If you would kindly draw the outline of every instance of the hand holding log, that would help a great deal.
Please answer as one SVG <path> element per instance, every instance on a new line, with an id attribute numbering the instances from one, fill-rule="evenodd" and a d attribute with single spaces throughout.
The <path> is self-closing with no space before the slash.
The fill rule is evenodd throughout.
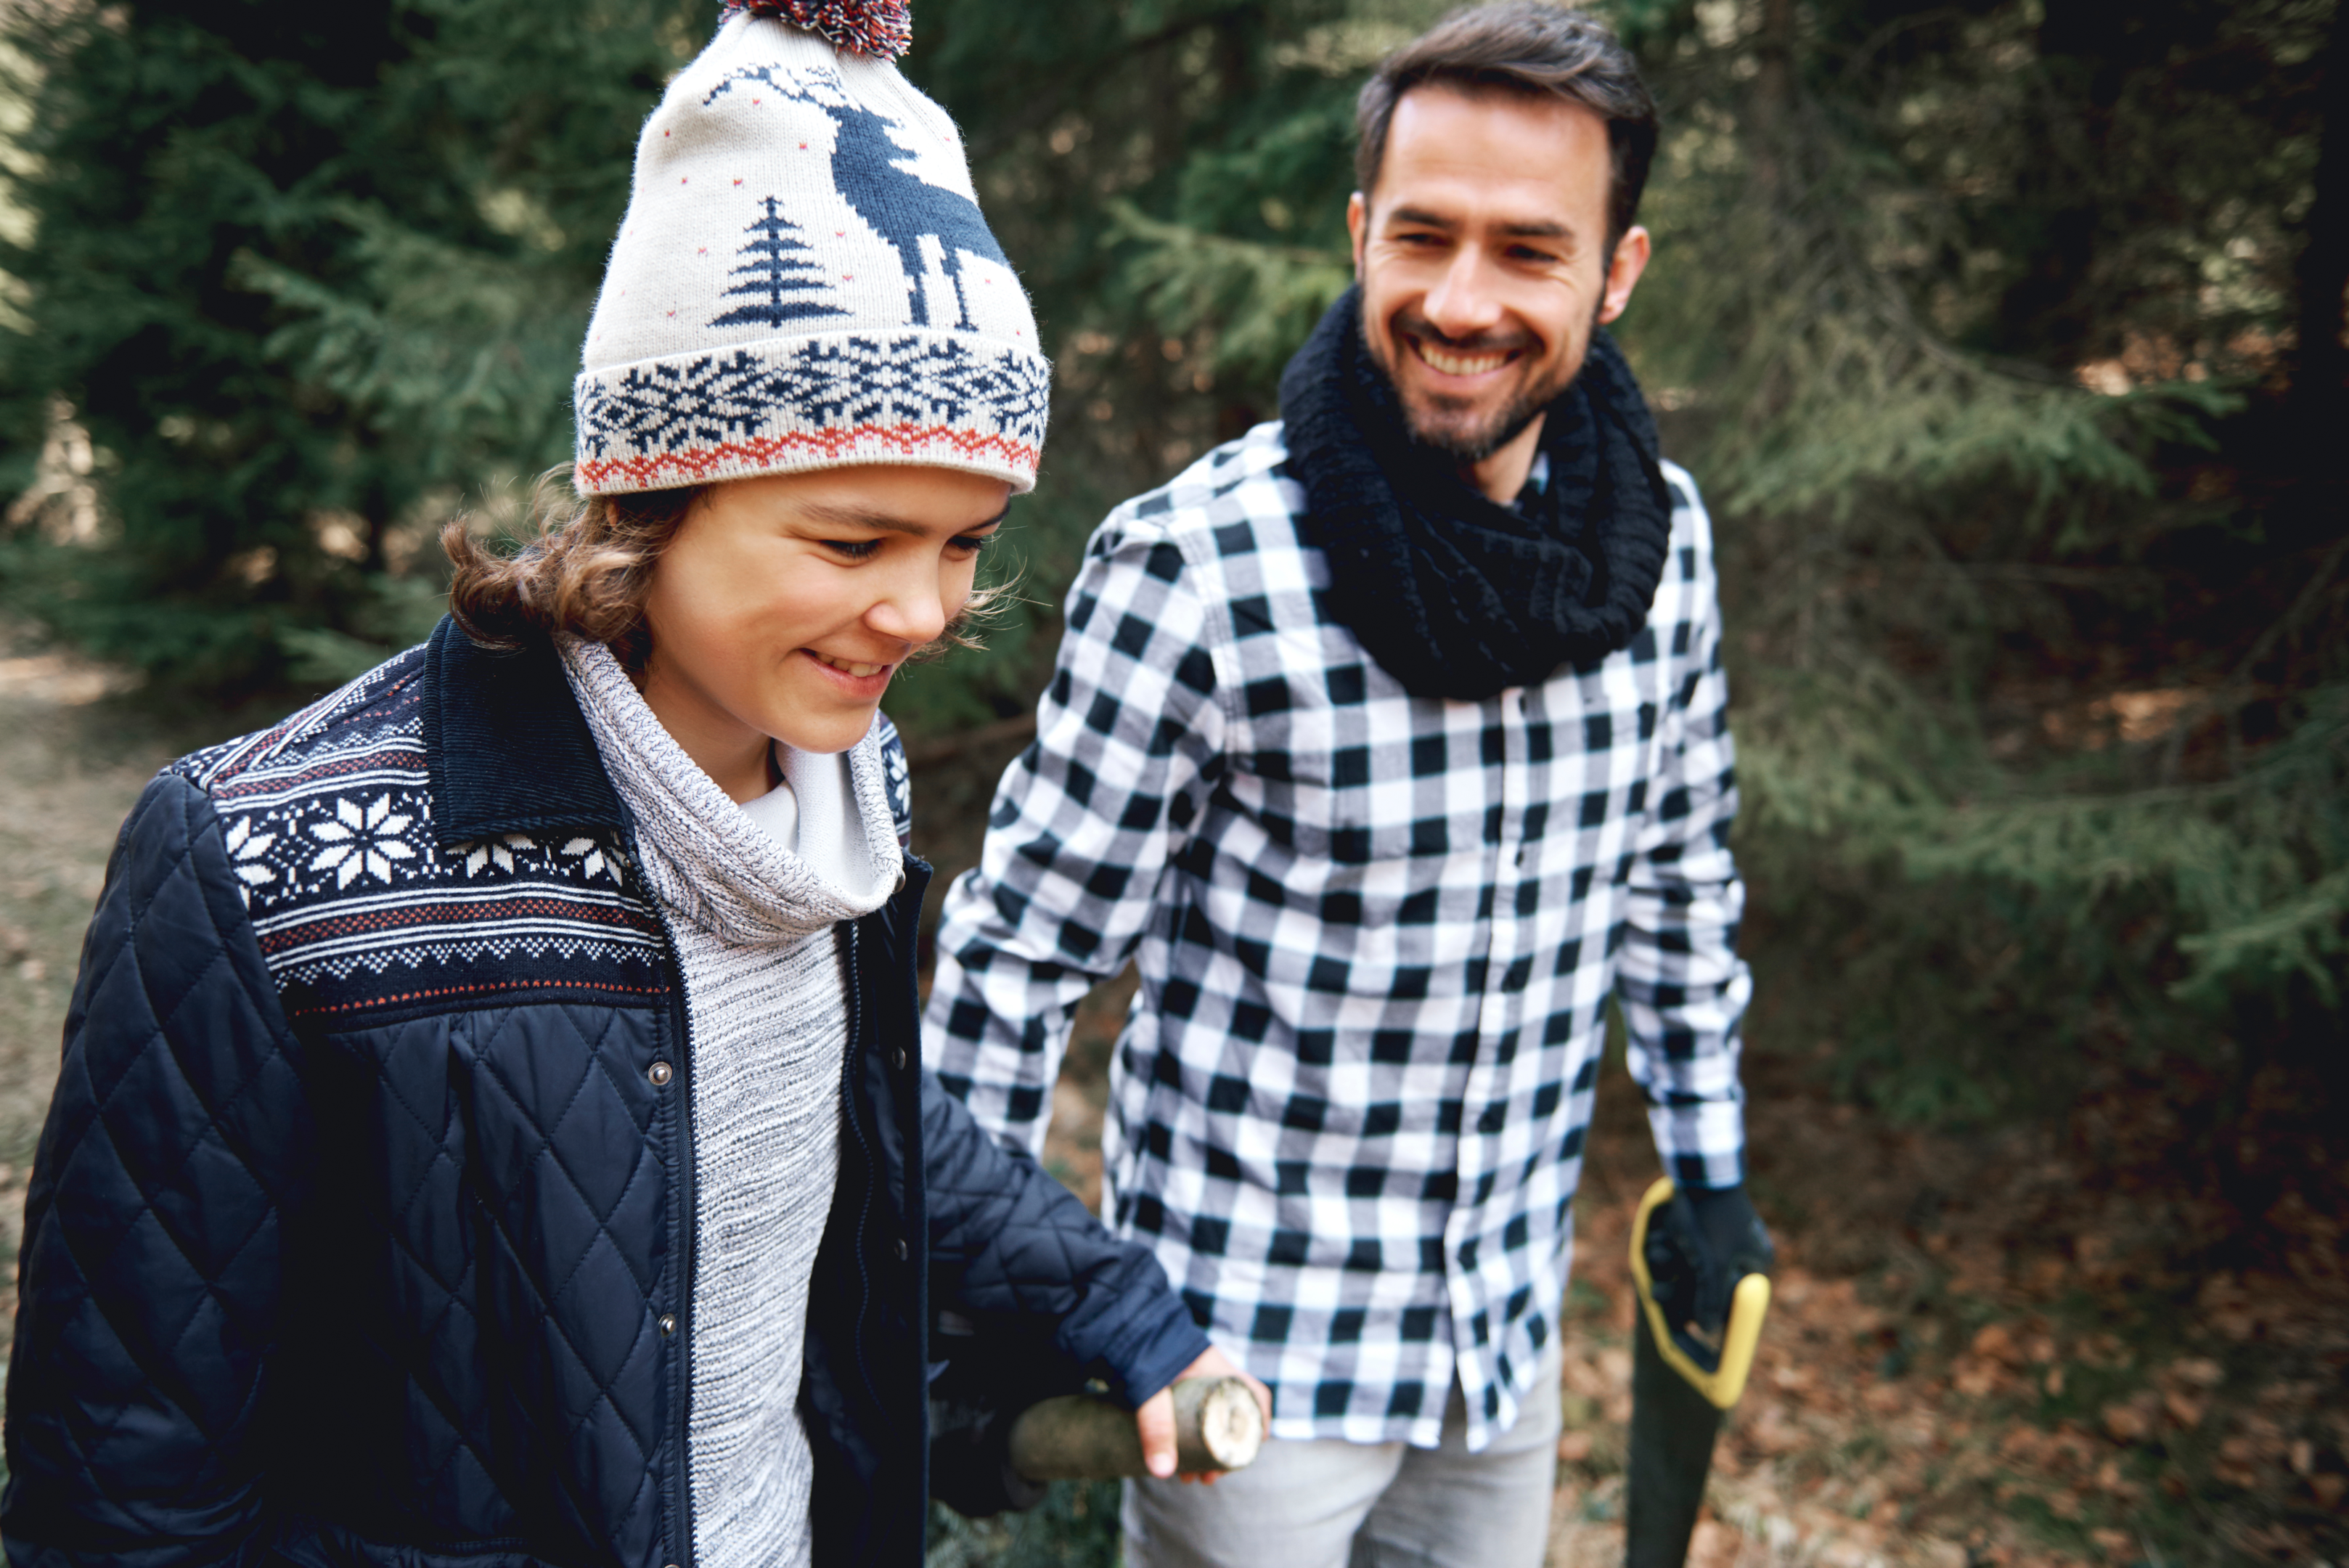
<path id="1" fill-rule="evenodd" d="M 1023 1413 L 1010 1428 L 1009 1449 L 1012 1469 L 1031 1481 L 1139 1478 L 1148 1476 L 1133 1412 L 1098 1396 L 1076 1395 L 1044 1400 Z M 1186 1474 L 1239 1469 L 1253 1461 L 1266 1436 L 1263 1416 L 1253 1391 L 1242 1377 L 1184 1377 L 1173 1385 L 1179 1472 Z"/>

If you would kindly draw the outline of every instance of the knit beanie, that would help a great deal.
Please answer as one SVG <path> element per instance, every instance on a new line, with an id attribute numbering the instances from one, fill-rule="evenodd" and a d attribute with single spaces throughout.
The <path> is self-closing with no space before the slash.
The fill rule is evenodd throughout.
<path id="1" fill-rule="evenodd" d="M 1025 295 L 979 210 L 957 127 L 893 63 L 908 36 L 904 0 L 731 0 L 711 44 L 673 79 L 639 138 L 630 200 L 587 334 L 575 389 L 577 488 L 583 494 L 616 493 L 856 463 L 916 463 L 965 470 L 1031 490 L 1045 430 L 1050 373 Z"/>

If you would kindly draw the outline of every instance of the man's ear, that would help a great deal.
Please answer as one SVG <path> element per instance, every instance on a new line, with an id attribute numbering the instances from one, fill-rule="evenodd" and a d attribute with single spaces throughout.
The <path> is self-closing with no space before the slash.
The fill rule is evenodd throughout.
<path id="1" fill-rule="evenodd" d="M 1363 192 L 1357 191 L 1350 195 L 1347 210 L 1347 223 L 1350 236 L 1351 256 L 1356 280 L 1361 279 L 1367 227 L 1367 201 Z"/>
<path id="2" fill-rule="evenodd" d="M 1635 224 L 1619 241 L 1609 263 L 1599 320 L 1603 324 L 1615 322 L 1623 313 L 1651 255 L 1651 243 L 1648 230 Z"/>

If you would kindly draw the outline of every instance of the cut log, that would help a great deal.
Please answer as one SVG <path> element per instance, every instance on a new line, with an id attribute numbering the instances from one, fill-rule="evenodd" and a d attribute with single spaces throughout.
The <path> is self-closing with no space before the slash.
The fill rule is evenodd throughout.
<path id="1" fill-rule="evenodd" d="M 1013 1469 L 1029 1480 L 1108 1480 L 1147 1476 L 1133 1412 L 1101 1396 L 1079 1395 L 1044 1400 L 1019 1416 L 1009 1436 L 1009 1455 Z M 1246 1381 L 1228 1376 L 1182 1379 L 1173 1386 L 1179 1473 L 1237 1470 L 1253 1461 L 1266 1436 L 1262 1412 Z"/>

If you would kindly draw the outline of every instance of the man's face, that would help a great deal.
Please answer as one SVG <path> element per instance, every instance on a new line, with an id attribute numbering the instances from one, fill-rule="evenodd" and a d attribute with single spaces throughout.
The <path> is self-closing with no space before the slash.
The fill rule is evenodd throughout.
<path id="1" fill-rule="evenodd" d="M 1606 124 L 1594 111 L 1561 99 L 1502 92 L 1470 94 L 1438 83 L 1411 89 L 1396 104 L 1375 192 L 1353 195 L 1348 212 L 1369 348 L 1392 382 L 1417 439 L 1474 464 L 1520 435 L 1579 370 L 1596 326 L 1619 317 L 1648 257 L 1648 234 L 1633 227 L 1609 256 L 1606 247 L 1610 166 Z"/>

